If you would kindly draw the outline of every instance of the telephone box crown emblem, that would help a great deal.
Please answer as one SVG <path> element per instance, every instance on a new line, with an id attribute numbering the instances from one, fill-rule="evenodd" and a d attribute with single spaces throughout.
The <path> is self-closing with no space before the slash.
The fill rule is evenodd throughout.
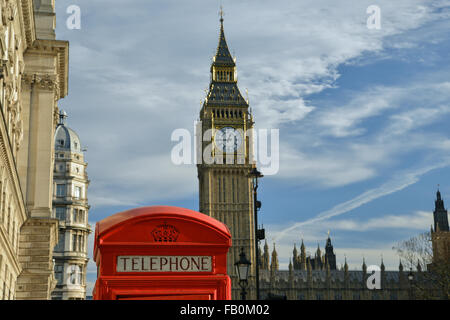
<path id="1" fill-rule="evenodd" d="M 152 232 L 153 237 L 155 241 L 160 242 L 174 242 L 178 239 L 179 232 L 175 227 L 164 222 L 162 225 L 158 225 Z"/>

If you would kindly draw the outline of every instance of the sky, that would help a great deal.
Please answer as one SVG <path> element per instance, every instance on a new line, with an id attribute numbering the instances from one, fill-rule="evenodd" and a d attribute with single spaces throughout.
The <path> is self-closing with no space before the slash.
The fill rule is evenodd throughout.
<path id="1" fill-rule="evenodd" d="M 231 52 L 237 58 L 238 84 L 244 96 L 246 88 L 257 129 L 279 129 L 279 172 L 261 179 L 258 196 L 263 201 L 259 219 L 266 230 L 266 236 L 271 252 L 275 241 L 281 269 L 287 269 L 295 242 L 298 248 L 303 238 L 308 252 L 314 253 L 319 243 L 323 249 L 329 229 L 339 266 L 347 259 L 350 270 L 361 269 L 363 256 L 368 264 L 379 264 L 382 257 L 387 270 L 397 270 L 399 259 L 392 247 L 401 241 L 429 230 L 438 183 L 446 205 L 450 202 L 450 39 L 450 0 L 444 0 L 337 0 L 243 0 L 150 0 L 116 1 L 60 0 L 56 2 L 57 19 L 56 38 L 70 41 L 69 72 L 69 95 L 58 103 L 69 114 L 67 125 L 77 132 L 86 151 L 90 183 L 88 195 L 90 205 L 89 222 L 94 229 L 96 222 L 117 212 L 136 207 L 151 205 L 172 205 L 198 210 L 198 183 L 196 165 L 176 165 L 171 162 L 172 132 L 182 127 L 192 133 L 209 80 L 209 68 L 218 43 L 219 31 L 219 7 L 223 5 L 225 34 Z M 69 29 L 65 21 L 71 16 L 66 10 L 71 5 L 79 5 L 81 16 L 80 29 Z M 379 6 L 380 28 L 368 28 L 368 20 L 373 13 L 366 10 L 372 5 Z M 91 258 L 88 269 L 89 287 L 96 279 L 96 268 Z M 93 233 L 89 242 L 89 254 L 92 259 Z"/>

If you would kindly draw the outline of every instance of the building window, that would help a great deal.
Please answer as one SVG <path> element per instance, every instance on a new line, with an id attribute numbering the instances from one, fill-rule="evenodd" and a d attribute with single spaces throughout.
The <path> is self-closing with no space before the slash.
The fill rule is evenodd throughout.
<path id="1" fill-rule="evenodd" d="M 78 235 L 74 234 L 72 236 L 72 251 L 77 251 L 77 236 Z"/>
<path id="2" fill-rule="evenodd" d="M 55 216 L 58 220 L 63 221 L 65 220 L 65 211 L 66 211 L 64 207 L 56 207 L 55 212 Z"/>
<path id="3" fill-rule="evenodd" d="M 74 193 L 74 197 L 77 199 L 80 199 L 81 197 L 81 187 L 75 187 Z"/>
<path id="4" fill-rule="evenodd" d="M 235 203 L 235 180 L 233 176 L 232 179 L 232 202 Z"/>
<path id="5" fill-rule="evenodd" d="M 398 300 L 398 297 L 396 292 L 391 292 L 390 296 L 390 300 Z"/>
<path id="6" fill-rule="evenodd" d="M 72 221 L 75 223 L 84 223 L 84 210 L 78 209 L 73 209 L 73 217 Z"/>
<path id="7" fill-rule="evenodd" d="M 219 202 L 222 202 L 222 198 L 221 187 L 221 180 L 219 176 L 218 181 L 218 190 L 219 198 Z"/>
<path id="8" fill-rule="evenodd" d="M 64 184 L 58 184 L 57 187 L 57 197 L 65 197 L 66 193 L 66 185 Z"/>
<path id="9" fill-rule="evenodd" d="M 85 239 L 83 234 L 79 233 L 75 233 L 73 234 L 72 235 L 72 251 L 77 252 L 84 252 L 85 243 Z"/>
<path id="10" fill-rule="evenodd" d="M 58 251 L 64 251 L 65 243 L 65 234 L 64 232 L 60 232 L 59 235 L 59 237 L 57 245 L 55 246 L 55 250 Z"/>
<path id="11" fill-rule="evenodd" d="M 63 265 L 58 264 L 56 265 L 55 266 L 55 277 L 57 281 L 57 284 L 60 285 L 63 283 Z"/>
<path id="12" fill-rule="evenodd" d="M 227 201 L 226 196 L 226 179 L 224 176 L 223 181 L 223 199 L 225 203 Z"/>
<path id="13" fill-rule="evenodd" d="M 354 293 L 353 296 L 353 300 L 360 300 L 360 294 L 358 293 Z"/>
<path id="14" fill-rule="evenodd" d="M 237 176 L 236 181 L 236 198 L 238 204 L 239 202 L 239 191 L 240 193 L 239 186 L 239 179 Z"/>
<path id="15" fill-rule="evenodd" d="M 69 268 L 69 280 L 70 284 L 76 285 L 80 285 L 81 284 L 82 274 L 80 266 L 76 265 L 70 265 Z"/>

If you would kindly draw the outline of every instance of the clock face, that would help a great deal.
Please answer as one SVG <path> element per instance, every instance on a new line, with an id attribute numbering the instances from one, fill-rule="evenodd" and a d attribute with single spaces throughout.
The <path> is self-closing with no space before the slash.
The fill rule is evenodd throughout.
<path id="1" fill-rule="evenodd" d="M 242 144 L 243 139 L 240 132 L 234 128 L 230 127 L 224 127 L 217 131 L 215 135 L 215 143 L 218 148 L 223 152 L 228 153 L 234 152 L 238 150 Z"/>

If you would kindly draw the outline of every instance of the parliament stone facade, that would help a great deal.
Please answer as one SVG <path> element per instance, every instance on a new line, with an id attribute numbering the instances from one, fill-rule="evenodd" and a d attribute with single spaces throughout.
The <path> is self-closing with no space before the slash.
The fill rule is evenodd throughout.
<path id="1" fill-rule="evenodd" d="M 367 284 L 374 272 L 368 271 L 368 267 L 363 259 L 360 270 L 349 270 L 346 258 L 344 264 L 339 270 L 336 266 L 336 258 L 330 236 L 327 237 L 324 254 L 318 247 L 313 257 L 307 254 L 303 241 L 299 253 L 295 244 L 288 270 L 279 270 L 278 254 L 274 245 L 271 255 L 266 241 L 260 260 L 261 264 L 260 280 L 261 298 L 270 299 L 274 297 L 283 298 L 291 300 L 404 300 L 430 298 L 437 299 L 448 299 L 449 292 L 445 292 L 445 285 L 448 291 L 448 278 L 450 255 L 450 234 L 448 220 L 448 213 L 444 206 L 444 202 L 439 191 L 437 191 L 435 205 L 435 209 L 433 213 L 434 225 L 431 229 L 432 253 L 433 253 L 432 262 L 424 271 L 422 265 L 418 262 L 414 269 L 405 270 L 401 260 L 397 271 L 387 271 L 382 260 L 380 262 L 379 271 L 380 287 L 376 288 Z M 442 287 L 436 286 L 433 282 L 439 283 L 434 277 L 447 277 L 447 283 L 442 283 L 445 279 L 441 280 Z M 438 269 L 435 275 L 429 273 L 433 268 Z"/>

